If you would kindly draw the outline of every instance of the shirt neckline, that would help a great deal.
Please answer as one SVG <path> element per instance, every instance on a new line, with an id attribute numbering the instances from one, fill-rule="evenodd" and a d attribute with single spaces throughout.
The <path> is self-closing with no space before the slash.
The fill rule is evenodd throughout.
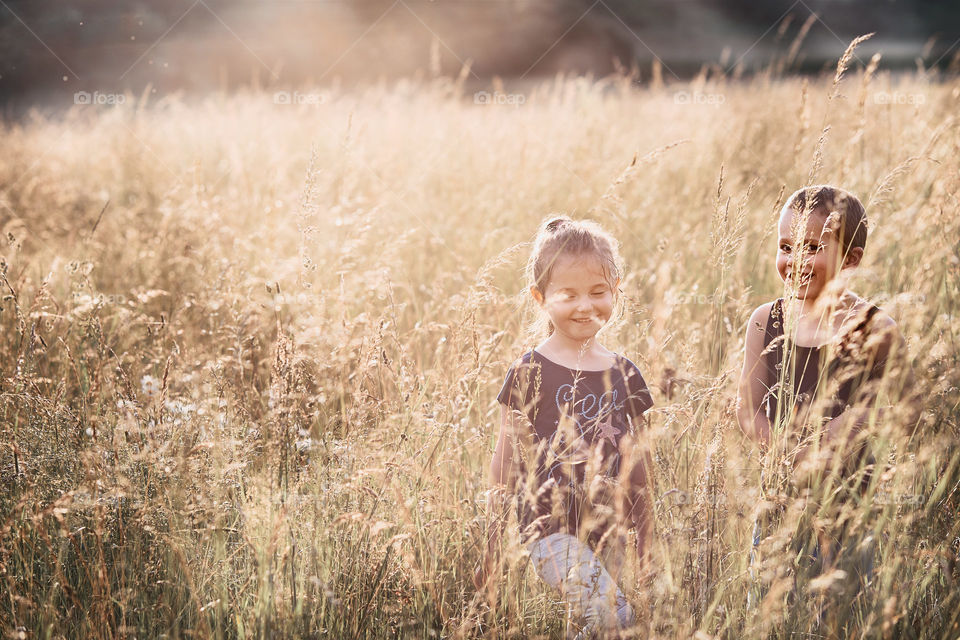
<path id="1" fill-rule="evenodd" d="M 800 344 L 794 340 L 790 340 L 786 335 L 783 329 L 784 317 L 785 313 L 783 308 L 784 298 L 780 298 L 776 301 L 778 308 L 774 311 L 777 311 L 779 326 L 778 330 L 774 333 L 784 336 L 784 342 L 791 343 L 794 348 L 800 348 L 814 351 L 818 351 L 832 344 L 832 340 L 819 345 L 806 345 Z M 771 317 L 768 322 L 772 321 L 773 309 L 771 312 Z"/>
<path id="2" fill-rule="evenodd" d="M 822 344 L 812 346 L 799 344 L 795 341 L 791 341 L 794 347 L 808 349 L 818 351 L 828 347 L 831 345 L 839 344 L 844 337 L 853 330 L 849 329 L 847 331 L 837 335 Z M 780 327 L 779 331 L 780 335 L 786 335 L 783 330 L 784 314 L 783 304 L 784 299 L 780 297 L 777 301 L 779 304 Z M 869 314 L 868 319 L 871 317 Z"/>
<path id="3" fill-rule="evenodd" d="M 531 354 L 535 354 L 539 359 L 547 362 L 556 367 L 564 369 L 571 372 L 580 373 L 596 373 L 601 374 L 616 369 L 619 362 L 619 355 L 614 354 L 614 363 L 610 367 L 601 370 L 585 369 L 574 369 L 558 363 L 550 359 L 535 349 L 531 349 Z"/>
<path id="4" fill-rule="evenodd" d="M 804 345 L 794 342 L 793 343 L 793 347 L 797 349 L 805 349 L 814 351 L 818 351 L 823 348 L 829 345 L 829 343 L 821 345 L 816 346 L 812 346 Z"/>

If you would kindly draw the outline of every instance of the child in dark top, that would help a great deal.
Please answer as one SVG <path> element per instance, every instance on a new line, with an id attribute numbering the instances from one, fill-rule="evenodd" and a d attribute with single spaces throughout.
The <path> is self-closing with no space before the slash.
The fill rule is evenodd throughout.
<path id="1" fill-rule="evenodd" d="M 646 494 L 649 457 L 632 446 L 643 424 L 643 415 L 653 402 L 638 368 L 629 360 L 604 348 L 596 336 L 614 314 L 622 270 L 616 241 L 595 223 L 558 217 L 543 224 L 529 262 L 530 294 L 548 319 L 549 337 L 511 365 L 497 400 L 501 405 L 501 429 L 491 465 L 491 523 L 488 550 L 476 576 L 478 588 L 486 584 L 498 559 L 504 500 L 512 497 L 517 503 L 522 539 L 542 580 L 560 591 L 574 618 L 581 624 L 583 637 L 632 625 L 634 613 L 610 572 L 619 573 L 615 562 L 604 565 L 595 554 L 616 549 L 626 519 L 637 528 L 636 548 L 642 562 L 647 558 L 651 502 Z"/>
<path id="2" fill-rule="evenodd" d="M 904 354 L 904 342 L 893 319 L 846 288 L 846 280 L 863 257 L 867 234 L 867 223 L 863 205 L 852 193 L 828 185 L 801 188 L 790 197 L 779 216 L 776 268 L 785 285 L 784 297 L 756 308 L 747 324 L 745 358 L 738 391 L 737 417 L 743 431 L 756 440 L 764 451 L 774 445 L 776 455 L 766 457 L 782 470 L 782 454 L 795 470 L 803 462 L 807 473 L 821 479 L 831 475 L 858 488 L 866 485 L 871 460 L 861 430 L 876 410 L 877 393 L 895 358 Z M 823 535 L 811 546 L 822 571 L 829 570 L 842 553 L 853 550 L 856 542 Z M 872 547 L 863 559 L 848 578 L 866 581 L 872 561 Z M 764 491 L 774 494 L 783 492 L 769 469 L 764 469 L 761 481 Z M 755 526 L 754 545 L 759 544 L 765 526 Z"/>

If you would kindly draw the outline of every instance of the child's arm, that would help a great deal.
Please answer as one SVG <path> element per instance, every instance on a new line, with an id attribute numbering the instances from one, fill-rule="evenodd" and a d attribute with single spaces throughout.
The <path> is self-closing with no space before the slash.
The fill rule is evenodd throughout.
<path id="1" fill-rule="evenodd" d="M 635 443 L 628 455 L 628 459 L 632 459 L 632 466 L 629 477 L 630 483 L 629 502 L 627 506 L 630 520 L 636 530 L 636 551 L 642 568 L 648 565 L 652 535 L 653 502 L 651 476 L 653 461 L 648 450 L 639 443 Z"/>
<path id="2" fill-rule="evenodd" d="M 763 355 L 765 330 L 773 303 L 767 303 L 757 308 L 748 321 L 745 334 L 745 348 L 744 363 L 738 387 L 737 408 L 737 417 L 739 425 L 746 435 L 762 444 L 769 442 L 771 426 L 764 410 L 764 399 L 769 389 L 775 384 L 763 362 Z"/>
<path id="3" fill-rule="evenodd" d="M 478 590 L 483 588 L 494 573 L 499 561 L 500 539 L 504 522 L 508 496 L 514 490 L 515 476 L 515 464 L 517 425 L 520 419 L 516 411 L 501 404 L 501 421 L 498 439 L 490 466 L 490 481 L 491 487 L 487 504 L 487 528 L 488 536 L 484 551 L 484 556 L 474 574 L 474 582 Z"/>

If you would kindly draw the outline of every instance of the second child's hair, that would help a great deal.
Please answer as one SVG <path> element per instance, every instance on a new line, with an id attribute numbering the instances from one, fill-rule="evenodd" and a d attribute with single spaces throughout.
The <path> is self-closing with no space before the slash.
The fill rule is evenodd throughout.
<path id="1" fill-rule="evenodd" d="M 843 189 L 826 185 L 806 186 L 792 194 L 785 205 L 798 213 L 808 212 L 814 214 L 826 216 L 836 212 L 839 217 L 839 237 L 840 245 L 845 256 L 853 248 L 865 249 L 868 228 L 864 205 L 856 196 Z"/>
<path id="2" fill-rule="evenodd" d="M 561 256 L 594 256 L 599 260 L 605 277 L 613 288 L 622 275 L 624 268 L 619 249 L 619 244 L 615 238 L 594 221 L 588 220 L 574 220 L 564 215 L 548 217 L 541 225 L 533 244 L 533 249 L 526 268 L 528 283 L 543 294 L 548 286 L 554 266 Z M 547 321 L 547 332 L 552 333 L 554 329 L 551 322 Z"/>

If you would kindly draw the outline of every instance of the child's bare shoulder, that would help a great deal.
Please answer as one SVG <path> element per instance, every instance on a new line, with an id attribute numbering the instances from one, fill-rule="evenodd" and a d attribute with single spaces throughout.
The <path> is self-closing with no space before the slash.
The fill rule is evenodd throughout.
<path id="1" fill-rule="evenodd" d="M 752 371 L 752 375 L 758 375 L 763 369 L 756 366 L 762 357 L 765 348 L 767 344 L 767 326 L 769 322 L 771 313 L 776 301 L 772 301 L 761 305 L 752 312 L 745 329 L 744 376 L 748 370 Z"/>
<path id="2" fill-rule="evenodd" d="M 748 333 L 753 330 L 764 332 L 772 310 L 777 301 L 770 301 L 759 306 L 753 311 L 747 325 Z"/>
<path id="3" fill-rule="evenodd" d="M 880 307 L 861 297 L 857 296 L 852 309 L 853 312 L 852 317 L 862 319 L 864 318 L 868 319 L 868 328 L 872 331 L 889 331 L 898 332 L 899 330 L 894 319 Z"/>
<path id="4" fill-rule="evenodd" d="M 857 296 L 850 315 L 852 319 L 853 329 L 863 331 L 869 341 L 884 348 L 888 348 L 903 341 L 903 337 L 895 320 L 881 308 L 862 298 Z"/>

